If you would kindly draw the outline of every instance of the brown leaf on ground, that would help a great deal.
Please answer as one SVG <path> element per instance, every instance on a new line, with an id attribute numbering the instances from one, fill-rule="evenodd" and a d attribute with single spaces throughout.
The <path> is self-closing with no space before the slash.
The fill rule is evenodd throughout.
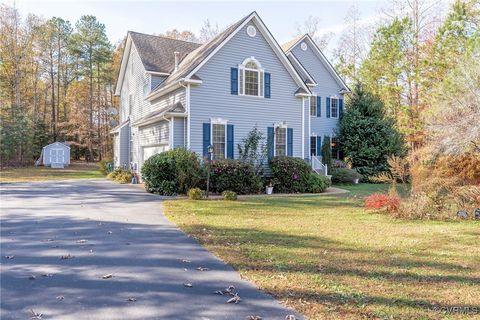
<path id="1" fill-rule="evenodd" d="M 209 269 L 210 268 L 201 267 L 197 267 L 196 270 L 201 271 L 208 271 Z"/>
<path id="2" fill-rule="evenodd" d="M 137 300 L 137 299 L 133 297 L 130 297 L 125 300 L 131 302 L 136 302 Z"/>
<path id="3" fill-rule="evenodd" d="M 113 274 L 105 274 L 107 275 L 103 275 L 102 278 L 103 279 L 108 279 L 113 277 Z"/>
<path id="4" fill-rule="evenodd" d="M 33 309 L 29 310 L 31 311 L 31 315 L 30 319 L 35 320 L 41 320 L 43 316 L 44 315 L 40 313 L 36 313 Z"/>
<path id="5" fill-rule="evenodd" d="M 232 298 L 231 297 L 228 301 L 227 299 L 227 303 L 234 303 L 236 304 L 241 300 L 238 294 L 239 293 L 235 293 Z"/>
<path id="6" fill-rule="evenodd" d="M 81 240 L 77 240 L 76 243 L 81 243 L 79 244 L 86 243 L 89 241 L 85 239 L 79 239 Z"/>
<path id="7" fill-rule="evenodd" d="M 66 255 L 64 255 L 59 258 L 63 260 L 70 259 L 74 258 L 75 257 L 69 254 Z"/>
<path id="8" fill-rule="evenodd" d="M 54 239 L 48 238 L 49 239 L 40 240 L 43 242 L 50 242 L 54 241 Z"/>
<path id="9" fill-rule="evenodd" d="M 262 320 L 263 318 L 261 316 L 255 315 L 251 315 L 247 317 L 247 320 Z"/>
<path id="10" fill-rule="evenodd" d="M 182 262 L 185 263 L 190 263 L 191 261 L 190 260 L 182 259 Z"/>
<path id="11" fill-rule="evenodd" d="M 10 255 L 5 256 L 6 259 L 14 259 L 14 256 L 12 255 L 8 256 Z"/>
<path id="12" fill-rule="evenodd" d="M 58 296 L 55 298 L 59 301 L 60 301 L 64 300 L 64 296 Z"/>
<path id="13" fill-rule="evenodd" d="M 184 286 L 187 287 L 193 287 L 192 283 L 184 283 Z"/>

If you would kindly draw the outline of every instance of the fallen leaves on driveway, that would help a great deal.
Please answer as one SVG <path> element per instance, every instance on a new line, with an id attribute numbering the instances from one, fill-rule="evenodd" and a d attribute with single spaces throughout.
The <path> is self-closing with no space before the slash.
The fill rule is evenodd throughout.
<path id="1" fill-rule="evenodd" d="M 8 255 L 4 257 L 7 259 L 14 259 L 14 256 L 12 255 Z"/>
<path id="2" fill-rule="evenodd" d="M 113 274 L 105 274 L 107 275 L 103 275 L 102 278 L 103 279 L 108 279 L 113 277 Z"/>
<path id="3" fill-rule="evenodd" d="M 133 297 L 130 297 L 125 300 L 131 302 L 136 302 L 137 300 L 137 299 Z"/>
<path id="4" fill-rule="evenodd" d="M 29 310 L 31 311 L 31 315 L 30 319 L 35 320 L 41 320 L 43 316 L 44 315 L 40 313 L 36 313 L 33 309 Z"/>
<path id="5" fill-rule="evenodd" d="M 208 271 L 209 269 L 210 268 L 201 267 L 197 267 L 196 270 L 201 271 Z"/>
<path id="6" fill-rule="evenodd" d="M 187 287 L 193 287 L 192 283 L 184 283 L 184 286 Z"/>
<path id="7" fill-rule="evenodd" d="M 87 243 L 89 241 L 85 239 L 79 239 L 81 240 L 77 240 L 76 243 L 83 244 L 83 243 Z"/>
<path id="8" fill-rule="evenodd" d="M 64 255 L 59 258 L 62 260 L 70 259 L 74 258 L 74 256 L 69 254 L 65 255 Z"/>

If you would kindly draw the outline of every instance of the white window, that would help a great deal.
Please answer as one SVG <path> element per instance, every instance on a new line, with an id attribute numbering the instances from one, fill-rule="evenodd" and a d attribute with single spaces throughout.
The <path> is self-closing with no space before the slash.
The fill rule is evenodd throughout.
<path id="1" fill-rule="evenodd" d="M 283 156 L 287 155 L 287 129 L 288 128 L 279 126 L 275 128 L 275 156 Z"/>
<path id="2" fill-rule="evenodd" d="M 338 98 L 331 98 L 331 117 L 334 118 L 338 118 L 339 108 L 339 102 Z"/>
<path id="3" fill-rule="evenodd" d="M 226 127 L 227 127 L 225 122 L 219 122 L 212 122 L 211 127 L 211 134 L 212 140 L 211 138 L 213 149 L 213 159 L 217 160 L 226 158 L 226 144 L 227 146 L 226 140 L 227 136 L 226 131 Z"/>
<path id="4" fill-rule="evenodd" d="M 317 96 L 310 96 L 310 115 L 313 116 L 317 116 Z"/>
<path id="5" fill-rule="evenodd" d="M 252 57 L 244 60 L 244 61 L 239 67 L 239 94 L 242 95 L 255 96 L 259 96 L 263 97 L 264 93 L 264 71 L 261 67 L 260 63 L 253 57 Z"/>

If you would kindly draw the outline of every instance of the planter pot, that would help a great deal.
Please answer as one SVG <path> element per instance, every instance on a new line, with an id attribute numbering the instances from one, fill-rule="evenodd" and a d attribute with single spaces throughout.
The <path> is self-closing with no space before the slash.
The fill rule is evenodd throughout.
<path id="1" fill-rule="evenodd" d="M 273 187 L 268 187 L 267 185 L 266 190 L 266 194 L 271 195 L 273 192 Z"/>
<path id="2" fill-rule="evenodd" d="M 359 182 L 359 178 L 355 178 L 357 179 L 354 179 L 354 184 L 358 184 Z"/>

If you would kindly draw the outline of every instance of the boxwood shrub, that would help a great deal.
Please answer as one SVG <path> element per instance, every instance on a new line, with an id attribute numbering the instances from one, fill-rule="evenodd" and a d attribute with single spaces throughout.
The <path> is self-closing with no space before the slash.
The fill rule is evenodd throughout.
<path id="1" fill-rule="evenodd" d="M 330 179 L 328 177 L 322 176 L 314 172 L 311 172 L 309 178 L 307 191 L 310 193 L 319 193 L 323 192 L 329 187 L 330 187 L 331 183 Z"/>
<path id="2" fill-rule="evenodd" d="M 331 175 L 332 173 L 332 182 L 341 183 L 353 183 L 355 179 L 361 179 L 362 175 L 360 174 L 355 170 L 347 168 L 337 168 L 332 170 Z"/>
<path id="3" fill-rule="evenodd" d="M 255 174 L 254 167 L 249 163 L 237 160 L 225 159 L 227 160 L 217 160 L 212 163 L 210 185 L 212 192 L 221 193 L 226 190 L 233 191 L 238 194 L 243 194 L 258 193 L 262 186 L 262 182 Z"/>
<path id="4" fill-rule="evenodd" d="M 272 176 L 272 180 L 274 187 L 274 192 L 279 193 L 301 193 L 308 192 L 308 185 L 310 174 L 312 171 L 310 165 L 305 161 L 299 158 L 283 156 L 279 156 L 274 158 L 270 161 L 270 165 Z"/>
<path id="5" fill-rule="evenodd" d="M 142 168 L 141 172 L 145 187 L 148 192 L 164 195 L 173 195 L 179 193 L 186 194 L 189 189 L 201 185 L 202 181 L 202 167 L 199 159 L 196 154 L 185 149 L 181 148 L 176 148 L 153 156 L 146 160 Z"/>

